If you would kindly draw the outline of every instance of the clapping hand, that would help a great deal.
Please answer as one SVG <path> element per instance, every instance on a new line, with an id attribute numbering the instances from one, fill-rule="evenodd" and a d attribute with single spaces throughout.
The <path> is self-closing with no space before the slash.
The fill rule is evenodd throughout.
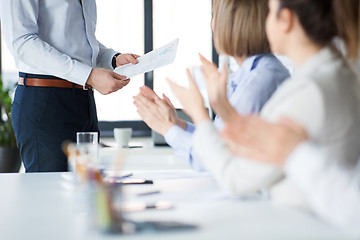
<path id="1" fill-rule="evenodd" d="M 175 83 L 169 79 L 167 79 L 169 85 L 172 91 L 179 100 L 183 106 L 186 113 L 191 117 L 195 124 L 205 120 L 209 119 L 209 114 L 204 106 L 204 102 L 199 90 L 195 82 L 189 69 L 186 70 L 189 83 L 189 88 L 185 88 Z"/>
<path id="2" fill-rule="evenodd" d="M 169 98 L 164 94 L 162 99 L 152 90 L 146 86 L 140 87 L 140 93 L 136 96 L 134 96 L 134 103 L 137 108 L 137 111 L 142 119 L 150 128 L 164 136 L 167 132 L 172 126 L 177 125 L 185 130 L 187 126 L 186 122 L 180 119 L 179 118 L 174 107 L 171 102 Z"/>
<path id="3" fill-rule="evenodd" d="M 233 143 L 228 145 L 233 153 L 238 156 L 260 161 L 265 163 L 282 166 L 293 150 L 302 142 L 308 139 L 308 135 L 306 131 L 302 126 L 288 118 L 283 117 L 276 123 L 267 122 L 256 115 L 252 115 L 244 117 L 237 115 L 237 117 L 232 119 L 232 122 L 226 123 L 222 135 L 227 141 Z"/>
<path id="4" fill-rule="evenodd" d="M 203 74 L 206 80 L 207 90 L 209 97 L 210 104 L 213 109 L 224 121 L 228 121 L 235 113 L 236 115 L 236 110 L 232 107 L 227 97 L 227 91 L 228 69 L 225 63 L 223 67 L 223 71 L 219 72 L 217 66 L 213 63 L 208 60 L 200 54 L 200 59 L 202 63 L 201 68 Z"/>

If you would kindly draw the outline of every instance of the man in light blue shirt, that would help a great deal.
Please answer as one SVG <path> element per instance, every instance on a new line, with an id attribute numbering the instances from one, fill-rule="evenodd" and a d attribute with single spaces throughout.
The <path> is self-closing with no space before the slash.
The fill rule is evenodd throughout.
<path id="1" fill-rule="evenodd" d="M 105 47 L 95 38 L 96 18 L 96 5 L 95 0 L 37 0 L 1 0 L 0 5 L 0 14 L 2 27 L 6 43 L 15 60 L 19 73 L 19 84 L 16 91 L 12 109 L 12 115 L 13 125 L 26 171 L 67 171 L 67 163 L 65 155 L 61 151 L 61 143 L 67 139 L 75 141 L 76 132 L 85 131 L 98 131 L 96 108 L 92 88 L 103 94 L 107 94 L 117 91 L 128 84 L 129 80 L 123 81 L 125 77 L 117 74 L 112 71 L 114 67 L 129 63 L 137 64 L 137 55 L 129 54 L 120 54 L 113 50 Z"/>

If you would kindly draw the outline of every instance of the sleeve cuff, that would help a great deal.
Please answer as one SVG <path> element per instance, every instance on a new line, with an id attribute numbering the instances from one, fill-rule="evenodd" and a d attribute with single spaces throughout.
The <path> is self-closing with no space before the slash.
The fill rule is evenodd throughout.
<path id="1" fill-rule="evenodd" d="M 68 79 L 72 82 L 80 85 L 85 86 L 86 83 L 91 73 L 92 69 L 92 67 L 85 64 L 81 63 L 77 61 L 74 61 L 74 64 L 73 69 L 69 75 Z"/>
<path id="2" fill-rule="evenodd" d="M 108 69 L 112 70 L 114 69 L 112 65 L 112 59 L 115 54 L 119 53 L 119 52 L 112 50 L 114 49 L 109 49 L 103 48 L 101 53 L 100 51 L 97 62 L 97 67 L 105 68 Z"/>
<path id="3" fill-rule="evenodd" d="M 187 126 L 186 131 L 192 133 L 195 131 L 195 127 L 192 123 L 188 122 L 187 121 Z"/>
<path id="4" fill-rule="evenodd" d="M 177 142 L 178 137 L 184 130 L 178 126 L 176 125 L 175 125 L 169 129 L 165 135 L 165 140 L 171 147 L 175 147 Z"/>
<path id="5" fill-rule="evenodd" d="M 176 155 L 180 158 L 189 162 L 190 166 L 192 164 L 193 160 L 191 141 L 192 137 L 192 133 L 186 131 L 176 125 L 169 129 L 170 130 L 166 133 L 165 138 L 166 142 L 173 148 Z"/>

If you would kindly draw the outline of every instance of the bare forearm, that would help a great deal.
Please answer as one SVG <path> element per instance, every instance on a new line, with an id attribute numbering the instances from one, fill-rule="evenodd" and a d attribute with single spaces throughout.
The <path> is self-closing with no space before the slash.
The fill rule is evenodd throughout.
<path id="1" fill-rule="evenodd" d="M 196 125 L 201 123 L 202 122 L 209 120 L 210 120 L 209 114 L 205 108 L 201 109 L 197 114 L 193 114 L 192 119 Z"/>
<path id="2" fill-rule="evenodd" d="M 224 123 L 231 123 L 235 118 L 236 120 L 236 115 L 238 114 L 234 108 L 229 102 L 230 101 L 225 101 L 221 104 L 215 103 L 213 104 L 215 112 L 220 116 Z"/>
<path id="3" fill-rule="evenodd" d="M 176 123 L 176 125 L 183 129 L 184 130 L 188 129 L 187 128 L 187 124 L 186 121 L 183 120 L 179 118 L 177 118 Z"/>

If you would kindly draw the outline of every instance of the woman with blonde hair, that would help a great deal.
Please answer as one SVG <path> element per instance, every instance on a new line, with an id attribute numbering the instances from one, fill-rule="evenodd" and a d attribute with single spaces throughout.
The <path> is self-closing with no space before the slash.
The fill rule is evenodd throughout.
<path id="1" fill-rule="evenodd" d="M 289 56 L 297 66 L 297 72 L 293 79 L 289 80 L 281 86 L 264 107 L 260 115 L 262 119 L 275 123 L 282 122 L 284 118 L 290 118 L 299 125 L 307 139 L 326 156 L 341 160 L 339 164 L 345 167 L 353 167 L 357 162 L 360 155 L 360 89 L 359 80 L 349 60 L 356 60 L 359 52 L 360 37 L 359 22 L 359 0 L 332 0 L 328 1 L 316 0 L 269 0 L 269 12 L 266 27 L 272 51 Z M 243 139 L 243 145 L 226 144 L 216 132 L 204 109 L 200 95 L 189 73 L 190 83 L 190 88 L 186 89 L 169 81 L 170 86 L 196 124 L 193 142 L 194 151 L 201 159 L 205 167 L 215 175 L 219 183 L 225 188 L 236 194 L 255 192 L 260 189 L 270 187 L 272 199 L 279 202 L 305 207 L 309 207 L 309 199 L 305 192 L 301 190 L 301 185 L 287 178 L 277 184 L 274 177 L 283 170 L 265 160 L 272 157 L 261 154 L 257 156 L 249 155 L 249 150 L 255 143 Z M 240 136 L 246 127 L 246 117 L 238 115 L 226 99 L 226 92 L 220 81 L 215 81 L 211 73 L 212 69 L 210 63 L 205 63 L 203 69 L 207 76 L 207 87 L 213 108 L 221 117 L 226 125 L 232 126 L 230 131 Z M 346 48 L 346 57 L 334 46 L 334 39 L 343 41 Z M 262 139 L 272 132 L 262 131 L 257 139 Z M 243 174 L 251 171 L 256 174 L 244 180 Z M 228 150 L 229 145 L 236 153 L 243 157 L 235 157 Z M 261 173 L 257 169 L 270 169 Z"/>
<path id="2" fill-rule="evenodd" d="M 289 73 L 279 60 L 271 53 L 269 43 L 266 37 L 265 26 L 265 22 L 268 11 L 267 0 L 213 0 L 213 13 L 212 26 L 214 38 L 214 44 L 217 51 L 221 54 L 229 55 L 234 57 L 240 68 L 228 78 L 223 79 L 225 88 L 227 88 L 229 102 L 237 112 L 243 114 L 258 113 L 280 84 L 286 79 L 290 77 Z M 203 167 L 197 156 L 193 154 L 191 141 L 194 129 L 193 125 L 178 118 L 175 109 L 168 98 L 164 95 L 162 99 L 155 94 L 152 90 L 146 87 L 142 87 L 139 94 L 134 98 L 134 102 L 142 119 L 155 131 L 163 135 L 168 144 L 173 147 L 178 156 L 188 161 L 191 166 L 197 170 L 203 170 Z M 217 129 L 222 129 L 223 125 L 221 120 L 217 115 L 214 123 Z M 217 78 L 217 69 L 215 65 L 212 65 L 215 69 L 214 73 Z M 202 61 L 206 60 L 202 57 Z"/>

